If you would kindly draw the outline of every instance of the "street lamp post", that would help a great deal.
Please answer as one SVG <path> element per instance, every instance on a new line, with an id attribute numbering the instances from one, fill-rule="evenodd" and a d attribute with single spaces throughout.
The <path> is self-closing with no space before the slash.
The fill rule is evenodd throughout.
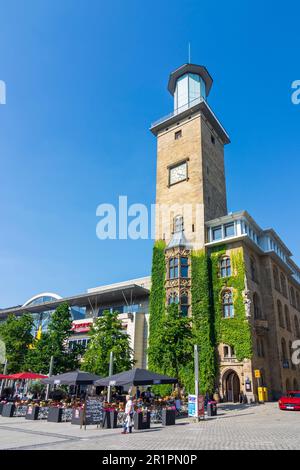
<path id="1" fill-rule="evenodd" d="M 196 418 L 198 422 L 199 420 L 199 403 L 198 405 L 199 399 L 199 360 L 198 345 L 194 345 L 194 368 L 195 386 L 196 406 Z"/>

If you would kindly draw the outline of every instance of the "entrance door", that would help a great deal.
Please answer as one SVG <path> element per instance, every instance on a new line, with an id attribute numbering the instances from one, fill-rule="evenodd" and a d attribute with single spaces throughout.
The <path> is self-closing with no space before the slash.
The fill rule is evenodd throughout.
<path id="1" fill-rule="evenodd" d="M 239 402 L 240 390 L 240 381 L 238 375 L 233 371 L 228 374 L 226 379 L 225 380 L 225 388 L 226 398 L 228 402 L 235 402 L 233 403 Z"/>

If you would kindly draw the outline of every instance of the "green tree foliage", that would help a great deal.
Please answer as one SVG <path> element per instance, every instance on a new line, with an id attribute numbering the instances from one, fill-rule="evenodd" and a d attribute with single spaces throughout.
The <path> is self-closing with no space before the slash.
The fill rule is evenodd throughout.
<path id="1" fill-rule="evenodd" d="M 165 248 L 166 246 L 164 241 L 156 241 L 153 250 L 152 273 L 152 284 L 150 296 L 150 308 L 149 335 L 148 362 L 149 369 L 155 371 L 159 365 L 160 361 L 157 362 L 157 357 L 156 350 L 157 348 L 158 334 L 160 330 L 160 325 L 165 315 L 165 305 L 166 301 L 165 280 L 166 275 L 165 258 Z"/>
<path id="2" fill-rule="evenodd" d="M 132 359 L 133 353 L 132 349 L 130 348 L 129 337 L 122 328 L 122 324 L 118 317 L 119 313 L 117 312 L 104 311 L 102 316 L 97 319 L 90 331 L 90 341 L 86 352 L 83 359 L 83 369 L 102 376 L 107 376 L 109 372 L 109 368 L 110 352 L 112 351 L 114 355 L 114 373 L 118 373 L 132 368 L 134 364 L 134 360 Z"/>
<path id="3" fill-rule="evenodd" d="M 8 363 L 8 372 L 13 373 L 22 372 L 25 368 L 27 354 L 29 345 L 33 342 L 32 330 L 33 322 L 31 315 L 25 313 L 22 317 L 17 317 L 13 315 L 9 315 L 6 321 L 0 325 L 0 338 L 5 343 L 6 351 L 6 356 Z"/>
<path id="4" fill-rule="evenodd" d="M 35 372 L 40 372 L 48 374 L 50 361 L 52 355 L 54 358 L 53 374 L 57 374 L 76 369 L 79 367 L 79 363 L 80 355 L 84 352 L 80 346 L 71 350 L 68 349 L 68 340 L 72 333 L 72 320 L 68 304 L 63 302 L 55 311 L 51 317 L 47 332 L 43 333 L 41 339 L 34 341 L 33 348 L 28 350 L 27 367 Z"/>
<path id="5" fill-rule="evenodd" d="M 191 286 L 192 302 L 192 319 L 194 343 L 198 345 L 199 355 L 199 372 L 200 392 L 204 394 L 207 392 L 212 393 L 215 387 L 216 360 L 215 355 L 215 343 L 213 317 L 213 313 L 210 294 L 211 289 L 210 282 L 209 267 L 208 258 L 204 250 L 192 252 L 191 261 L 191 266 L 192 282 Z"/>
<path id="6" fill-rule="evenodd" d="M 189 319 L 181 316 L 178 305 L 174 304 L 167 308 L 166 313 L 160 323 L 160 327 L 156 334 L 156 347 L 153 351 L 153 360 L 156 365 L 154 371 L 172 376 L 178 378 L 180 384 L 186 386 L 188 372 L 193 361 L 193 337 L 191 324 Z M 156 390 L 160 393 L 168 391 L 170 387 L 160 387 Z"/>

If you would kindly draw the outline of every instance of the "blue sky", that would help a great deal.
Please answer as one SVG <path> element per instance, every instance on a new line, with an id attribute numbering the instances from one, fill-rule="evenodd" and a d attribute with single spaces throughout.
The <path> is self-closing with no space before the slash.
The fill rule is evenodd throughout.
<path id="1" fill-rule="evenodd" d="M 172 98 L 166 89 L 169 72 L 187 61 L 187 43 L 191 42 L 192 62 L 206 65 L 215 81 L 208 101 L 233 141 L 226 149 L 226 169 L 229 210 L 247 209 L 259 224 L 276 230 L 300 262 L 299 235 L 300 107 L 291 103 L 291 83 L 300 78 L 299 61 L 299 15 L 294 2 L 260 1 L 143 1 L 21 0 L 0 0 L 0 78 L 7 84 L 7 104 L 0 107 L 0 307 L 15 305 L 42 291 L 53 291 L 62 295 L 71 295 L 102 284 L 150 274 L 153 241 L 99 241 L 96 236 L 96 207 L 103 202 L 116 203 L 119 195 L 128 194 L 129 202 L 139 202 L 149 205 L 155 201 L 155 176 L 156 142 L 149 130 L 149 123 L 172 111 Z"/>

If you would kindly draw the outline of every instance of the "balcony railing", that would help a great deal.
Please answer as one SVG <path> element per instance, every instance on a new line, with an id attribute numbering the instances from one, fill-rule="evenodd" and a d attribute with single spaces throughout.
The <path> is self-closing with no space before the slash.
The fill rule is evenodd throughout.
<path id="1" fill-rule="evenodd" d="M 175 116 L 180 114 L 184 111 L 191 108 L 204 101 L 205 101 L 203 97 L 199 97 L 195 99 L 190 101 L 186 104 L 178 108 L 172 112 L 159 119 L 151 124 L 151 128 L 155 127 L 160 124 L 166 121 Z"/>

